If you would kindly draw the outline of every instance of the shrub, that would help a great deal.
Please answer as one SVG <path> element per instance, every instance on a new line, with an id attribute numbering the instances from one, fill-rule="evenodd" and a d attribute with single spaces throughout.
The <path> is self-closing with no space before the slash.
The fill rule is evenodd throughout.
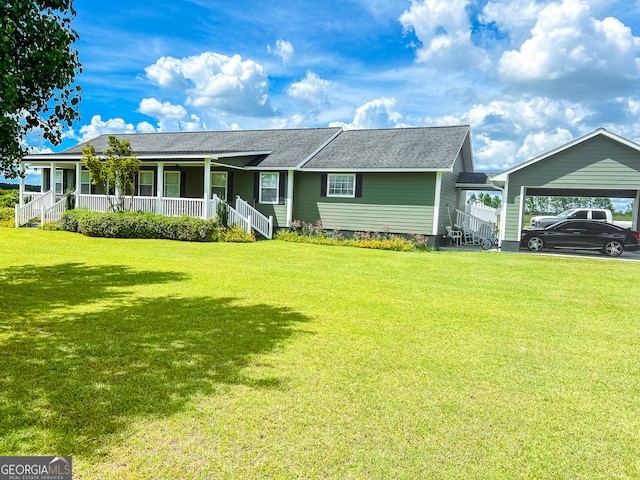
<path id="1" fill-rule="evenodd" d="M 60 225 L 61 229 L 66 231 L 73 232 L 78 232 L 78 226 L 80 219 L 94 214 L 85 208 L 75 209 L 64 212 L 60 220 Z"/>
<path id="2" fill-rule="evenodd" d="M 37 227 L 39 228 L 46 231 L 55 231 L 64 230 L 61 226 L 60 222 L 46 222 L 42 224 Z"/>
<path id="3" fill-rule="evenodd" d="M 9 191 L 1 191 L 3 192 L 0 196 L 0 208 L 14 208 L 19 202 L 19 190 L 11 190 Z"/>
<path id="4" fill-rule="evenodd" d="M 9 227 L 14 227 L 15 223 L 15 209 L 11 207 L 0 207 L 0 226 Z"/>
<path id="5" fill-rule="evenodd" d="M 237 226 L 233 225 L 233 226 L 226 228 L 216 228 L 216 234 L 217 238 L 215 240 L 222 242 L 245 243 L 255 242 L 256 240 L 254 232 L 249 233 Z"/>
<path id="6" fill-rule="evenodd" d="M 91 212 L 85 209 L 75 209 L 64 213 L 60 222 L 60 228 L 67 231 L 76 232 L 93 237 L 121 238 L 164 239 L 184 241 L 214 241 L 246 243 L 255 241 L 255 235 L 247 232 L 236 226 L 226 228 L 214 226 L 214 222 L 200 218 L 184 216 L 178 217 L 171 217 L 149 213 L 131 212 Z"/>
<path id="7" fill-rule="evenodd" d="M 408 233 L 406 237 L 392 234 L 387 224 L 383 227 L 382 232 L 354 232 L 351 239 L 345 239 L 341 232 L 336 229 L 331 232 L 327 232 L 323 229 L 322 222 L 319 220 L 314 224 L 294 220 L 288 231 L 281 231 L 276 234 L 275 238 L 289 242 L 331 245 L 341 245 L 365 248 L 401 251 L 410 251 L 414 250 L 423 251 L 429 250 L 428 243 L 428 237 L 418 234 Z"/>

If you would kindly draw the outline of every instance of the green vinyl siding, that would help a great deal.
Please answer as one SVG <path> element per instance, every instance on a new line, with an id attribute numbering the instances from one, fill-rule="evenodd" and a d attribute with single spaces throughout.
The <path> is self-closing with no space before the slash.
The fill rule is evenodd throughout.
<path id="1" fill-rule="evenodd" d="M 520 236 L 518 229 L 521 195 L 521 187 L 537 188 L 611 190 L 637 190 L 640 186 L 640 154 L 635 150 L 610 138 L 599 135 L 510 174 L 508 183 L 506 225 L 506 240 L 518 241 Z"/>
<path id="2" fill-rule="evenodd" d="M 446 226 L 456 219 L 455 209 L 464 210 L 464 206 L 466 198 L 466 192 L 459 193 L 456 187 L 456 182 L 460 173 L 464 171 L 464 164 L 461 152 L 457 158 L 453 168 L 453 172 L 442 172 L 439 219 L 438 234 L 443 234 L 446 230 Z"/>
<path id="3" fill-rule="evenodd" d="M 255 208 L 261 213 L 267 217 L 272 216 L 274 223 L 274 227 L 286 227 L 286 204 L 259 204 L 259 198 L 255 197 L 254 180 L 256 173 L 255 171 L 246 171 L 238 170 L 233 172 L 233 193 L 235 201 L 235 196 L 239 196 L 244 200 Z M 280 175 L 285 177 L 285 198 L 286 196 L 286 178 L 287 172 L 280 172 Z"/>
<path id="4" fill-rule="evenodd" d="M 381 231 L 387 224 L 390 231 L 397 233 L 405 233 L 409 232 L 431 234 L 433 220 L 436 173 L 364 173 L 362 177 L 362 198 L 334 198 L 321 196 L 321 173 L 296 172 L 294 194 L 294 219 L 307 222 L 314 222 L 321 220 L 325 228 L 349 231 Z"/>

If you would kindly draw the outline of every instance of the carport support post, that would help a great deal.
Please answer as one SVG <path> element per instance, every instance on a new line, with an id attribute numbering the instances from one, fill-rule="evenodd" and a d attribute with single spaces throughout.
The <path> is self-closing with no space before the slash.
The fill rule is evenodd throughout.
<path id="1" fill-rule="evenodd" d="M 638 231 L 638 226 L 640 223 L 640 190 L 636 191 L 636 196 L 634 202 L 633 214 L 632 223 L 632 230 Z"/>

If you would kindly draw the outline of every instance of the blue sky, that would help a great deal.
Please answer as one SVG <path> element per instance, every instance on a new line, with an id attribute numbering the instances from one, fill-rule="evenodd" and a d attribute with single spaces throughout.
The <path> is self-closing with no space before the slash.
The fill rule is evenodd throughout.
<path id="1" fill-rule="evenodd" d="M 64 145 L 53 148 L 34 135 L 26 140 L 35 152 L 57 151 L 103 133 L 338 126 L 360 128 L 470 124 L 477 171 L 502 171 L 602 126 L 633 141 L 640 141 L 640 0 L 343 0 L 215 1 L 195 0 L 111 1 L 76 0 L 75 28 L 81 36 L 77 46 L 84 69 L 78 80 L 84 91 L 81 107 L 82 119 L 66 132 Z"/>

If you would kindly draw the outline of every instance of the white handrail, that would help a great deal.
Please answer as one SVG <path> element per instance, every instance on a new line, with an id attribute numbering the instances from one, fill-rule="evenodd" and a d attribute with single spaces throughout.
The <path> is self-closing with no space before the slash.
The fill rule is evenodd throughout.
<path id="1" fill-rule="evenodd" d="M 467 237 L 471 237 L 471 243 L 475 244 L 479 244 L 485 239 L 489 238 L 495 231 L 496 226 L 494 223 L 485 221 L 479 218 L 462 211 L 456 209 L 456 221 L 455 226 L 462 229 L 463 233 L 463 240 Z"/>
<path id="2" fill-rule="evenodd" d="M 53 204 L 54 194 L 53 190 L 50 190 L 36 198 L 22 207 L 16 204 L 15 211 L 15 227 L 18 228 L 26 224 L 33 219 L 42 216 L 44 210 Z"/>
<path id="3" fill-rule="evenodd" d="M 250 219 L 250 228 L 254 229 L 268 239 L 272 239 L 273 225 L 273 217 L 267 217 L 250 205 L 239 196 L 236 196 L 236 210 L 244 217 Z"/>
<path id="4" fill-rule="evenodd" d="M 66 209 L 66 198 L 57 201 L 56 203 L 49 207 L 44 209 L 41 218 L 41 225 L 48 222 L 54 222 L 60 219 Z"/>

